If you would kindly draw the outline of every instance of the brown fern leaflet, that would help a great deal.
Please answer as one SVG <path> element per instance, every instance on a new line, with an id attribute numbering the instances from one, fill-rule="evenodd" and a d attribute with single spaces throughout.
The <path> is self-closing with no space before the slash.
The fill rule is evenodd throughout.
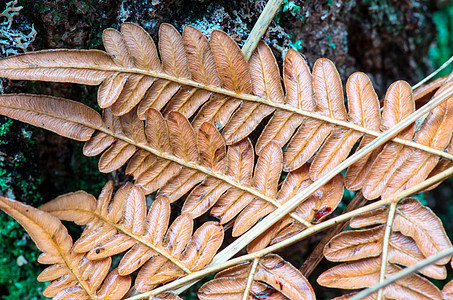
<path id="1" fill-rule="evenodd" d="M 326 286 L 350 289 L 368 287 L 379 282 L 380 272 L 382 275 L 382 256 L 385 228 L 382 224 L 386 224 L 389 216 L 389 208 L 382 208 L 354 218 L 349 225 L 354 228 L 359 228 L 376 225 L 372 228 L 343 232 L 336 236 L 325 246 L 324 253 L 326 258 L 332 261 L 346 261 L 346 263 L 336 266 L 323 273 L 318 279 L 319 283 Z M 400 266 L 409 266 L 444 249 L 452 247 L 439 218 L 413 198 L 406 198 L 398 204 L 396 215 L 394 219 L 388 247 L 388 256 L 384 272 L 384 278 L 400 270 Z M 408 278 L 386 287 L 383 293 L 386 298 L 443 299 L 441 293 L 433 283 L 418 275 L 413 275 Z M 435 264 L 421 270 L 421 274 L 436 279 L 446 279 L 446 270 L 444 266 L 450 259 L 446 257 Z"/>

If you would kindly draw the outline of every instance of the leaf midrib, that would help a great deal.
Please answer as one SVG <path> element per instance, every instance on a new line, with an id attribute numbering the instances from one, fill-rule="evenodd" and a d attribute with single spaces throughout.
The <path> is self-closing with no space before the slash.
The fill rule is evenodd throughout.
<path id="1" fill-rule="evenodd" d="M 122 73 L 137 74 L 153 77 L 175 82 L 181 85 L 186 85 L 224 95 L 237 99 L 264 104 L 279 110 L 283 110 L 322 121 L 342 127 L 354 130 L 371 136 L 378 137 L 384 133 L 376 131 L 349 122 L 331 118 L 315 112 L 308 111 L 293 107 L 284 103 L 280 103 L 272 102 L 264 98 L 249 94 L 243 94 L 219 87 L 196 82 L 190 79 L 179 78 L 161 72 L 144 70 L 135 68 L 128 68 L 115 66 L 109 67 L 110 66 L 94 65 L 74 67 L 74 65 L 54 64 L 56 65 L 47 64 L 44 66 L 36 65 L 32 66 L 11 68 L 13 71 L 46 68 L 79 69 L 96 70 L 101 71 Z M 395 137 L 392 141 L 399 144 L 419 149 L 426 152 L 443 157 L 453 161 L 453 154 L 438 150 L 421 144 Z"/>
<path id="2" fill-rule="evenodd" d="M 282 205 L 276 201 L 276 200 L 268 196 L 249 186 L 244 185 L 238 182 L 226 175 L 213 171 L 210 169 L 195 163 L 188 162 L 175 156 L 161 152 L 146 145 L 136 142 L 130 138 L 121 134 L 118 134 L 110 130 L 106 127 L 98 127 L 92 123 L 88 123 L 70 118 L 66 118 L 60 115 L 51 113 L 44 111 L 37 111 L 30 108 L 25 108 L 9 105 L 4 105 L 3 107 L 15 110 L 29 111 L 74 123 L 79 124 L 104 133 L 146 151 L 166 160 L 174 162 L 184 167 L 199 171 L 205 174 L 223 181 L 231 185 L 232 186 L 249 193 L 273 205 L 278 208 Z M 311 223 L 305 220 L 296 214 L 290 212 L 290 216 L 302 224 L 307 227 L 312 227 Z"/>

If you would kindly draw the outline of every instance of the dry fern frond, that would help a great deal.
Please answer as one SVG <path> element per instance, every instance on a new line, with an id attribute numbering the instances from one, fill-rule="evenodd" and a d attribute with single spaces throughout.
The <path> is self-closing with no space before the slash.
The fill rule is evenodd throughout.
<path id="1" fill-rule="evenodd" d="M 248 263 L 244 263 L 225 270 L 217 274 L 214 279 L 204 284 L 199 290 L 198 295 L 201 300 L 206 300 L 225 299 L 226 296 L 229 299 L 258 299 L 262 298 L 271 299 L 316 299 L 314 292 L 307 280 L 297 269 L 277 255 L 272 254 Z"/>
<path id="2" fill-rule="evenodd" d="M 109 297 L 113 299 L 121 299 L 129 289 L 131 282 L 130 276 L 120 276 L 117 268 L 109 272 L 111 261 L 110 257 L 101 260 L 91 261 L 82 253 L 78 253 L 74 251 L 71 238 L 66 229 L 57 218 L 45 212 L 13 200 L 5 198 L 0 196 L 0 208 L 21 224 L 29 234 L 39 249 L 44 252 L 38 257 L 38 262 L 51 265 L 38 276 L 38 280 L 43 282 L 48 281 L 53 281 L 43 292 L 44 296 L 56 299 L 105 299 Z"/>
<path id="3" fill-rule="evenodd" d="M 158 48 L 143 29 L 133 23 L 124 23 L 120 32 L 112 29 L 105 30 L 103 37 L 107 54 L 100 51 L 65 50 L 45 51 L 10 57 L 0 60 L 0 75 L 15 79 L 45 80 L 97 85 L 102 82 L 98 97 L 99 105 L 104 108 L 110 107 L 114 116 L 137 115 L 144 121 L 152 109 L 163 110 L 163 114 L 167 119 L 173 110 L 179 110 L 187 119 L 198 111 L 191 124 L 196 132 L 206 121 L 221 129 L 227 145 L 236 143 L 247 137 L 266 116 L 277 110 L 259 138 L 256 148 L 258 154 L 269 140 L 283 148 L 288 141 L 283 157 L 283 171 L 294 171 L 312 158 L 310 177 L 314 181 L 327 173 L 347 157 L 356 142 L 363 136 L 359 149 L 381 134 L 378 129 L 384 130 L 408 114 L 399 116 L 393 115 L 390 107 L 385 110 L 381 125 L 377 97 L 367 76 L 361 73 L 353 74 L 347 82 L 348 116 L 345 109 L 341 82 L 334 65 L 328 59 L 320 59 L 315 63 L 312 76 L 304 59 L 295 51 L 288 51 L 284 58 L 283 77 L 286 96 L 283 92 L 275 59 L 267 46 L 263 43 L 259 44 L 248 63 L 236 43 L 223 32 L 214 31 L 209 42 L 192 25 L 184 29 L 182 37 L 171 25 L 165 24 L 160 27 Z M 410 136 L 402 135 L 384 150 L 392 153 L 401 152 L 405 144 L 404 153 L 412 152 L 414 147 L 420 149 L 415 152 L 429 161 L 416 180 L 408 180 L 410 174 L 401 177 L 392 191 L 398 190 L 402 186 L 411 186 L 423 180 L 434 167 L 439 157 L 451 157 L 443 151 L 443 147 L 421 138 L 412 143 Z M 356 190 L 363 186 L 369 168 L 378 155 L 378 151 L 367 155 L 349 169 L 346 178 L 347 187 Z M 133 150 L 132 146 L 126 146 L 123 141 L 111 149 L 109 159 L 121 153 L 121 157 L 115 159 L 115 167 L 129 158 Z M 427 88 L 418 88 L 417 98 L 425 98 L 437 89 L 437 95 L 449 86 L 439 89 L 440 81 Z M 190 187 L 206 178 L 198 172 L 183 175 L 190 179 L 180 194 L 189 191 Z M 406 85 L 404 95 L 389 90 L 388 97 L 396 103 L 406 97 L 412 98 Z M 385 178 L 390 178 L 407 156 L 394 155 L 400 159 L 386 172 Z M 448 121 L 437 128 L 446 134 L 451 131 Z M 370 199 L 379 196 L 383 189 L 378 189 L 379 193 L 363 193 Z M 111 139 L 101 134 L 95 141 L 104 142 Z M 435 129 L 428 123 L 430 134 L 435 135 Z M 384 188 L 389 181 L 385 180 L 379 183 Z M 176 165 L 172 164 L 172 176 L 176 171 Z M 142 153 L 138 160 L 145 159 L 146 154 Z M 413 100 L 408 100 L 407 105 L 413 105 Z"/>
<path id="4" fill-rule="evenodd" d="M 261 253 L 243 259 L 246 263 L 231 267 L 203 286 L 199 294 L 202 299 L 214 299 L 227 295 L 234 298 L 272 297 L 278 299 L 314 299 L 314 294 L 306 279 L 291 265 L 269 251 L 278 243 L 306 231 L 307 236 L 325 228 L 321 222 L 336 209 L 343 195 L 343 185 L 352 190 L 362 190 L 367 199 L 383 198 L 389 206 L 356 217 L 350 225 L 354 227 L 375 227 L 341 234 L 332 240 L 326 253 L 329 259 L 348 262 L 324 273 L 319 280 L 324 285 L 346 288 L 362 288 L 378 283 L 400 269 L 399 265 L 410 265 L 451 245 L 436 217 L 414 199 L 400 200 L 389 197 L 412 187 L 451 166 L 453 119 L 451 115 L 453 83 L 443 79 L 412 92 L 411 87 L 403 81 L 396 82 L 388 89 L 381 114 L 379 101 L 368 77 L 362 73 L 352 74 L 346 84 L 348 111 L 345 106 L 342 83 L 334 64 L 324 57 L 315 62 L 312 73 L 302 56 L 292 49 L 284 57 L 282 85 L 276 61 L 268 46 L 261 42 L 248 61 L 236 43 L 225 32 L 213 31 L 209 41 L 194 27 L 186 26 L 181 36 L 171 25 L 162 24 L 157 47 L 147 33 L 136 24 L 124 23 L 120 31 L 108 29 L 102 34 L 106 51 L 64 50 L 34 52 L 0 60 L 0 75 L 13 79 L 43 80 L 99 85 L 98 102 L 103 111 L 103 116 L 82 104 L 60 98 L 31 95 L 0 95 L 0 113 L 84 142 L 84 155 L 101 155 L 98 168 L 103 172 L 112 172 L 127 164 L 126 171 L 136 181 L 123 186 L 112 199 L 112 183 L 107 184 L 98 200 L 83 192 L 64 195 L 41 207 L 59 218 L 86 226 L 83 234 L 68 251 L 91 270 L 93 264 L 110 261 L 112 255 L 123 253 L 115 278 L 137 272 L 134 290 L 163 299 L 179 299 L 175 294 L 158 294 L 167 289 L 158 285 L 185 279 L 204 272 L 218 272 L 225 261 L 246 245 L 249 253 Z M 441 292 L 423 276 L 414 275 L 382 290 L 383 298 L 396 296 L 439 299 Z M 365 154 L 347 169 L 344 181 L 339 169 L 331 172 L 345 160 L 359 140 L 358 151 L 373 145 L 374 150 Z M 223 239 L 223 225 L 234 219 L 232 235 L 241 237 L 216 255 Z M 420 272 L 426 276 L 439 279 L 445 276 L 445 259 Z M 181 213 L 169 227 L 170 203 L 186 196 Z M 193 233 L 193 219 L 209 211 L 221 222 L 205 222 Z M 254 146 L 249 136 L 265 118 L 272 115 Z M 430 103 L 413 114 L 417 103 L 423 103 L 433 94 L 436 102 L 447 100 L 433 109 Z M 145 195 L 154 192 L 156 197 L 147 214 Z M 398 136 L 376 149 L 375 137 L 382 143 L 393 134 Z M 408 124 L 432 108 L 430 113 L 415 124 Z M 98 293 L 104 276 L 89 293 Z"/>
<path id="5" fill-rule="evenodd" d="M 126 173 L 134 177 L 136 185 L 142 187 L 146 194 L 159 190 L 156 198 L 165 197 L 172 203 L 192 190 L 183 207 L 183 211 L 197 217 L 213 207 L 211 213 L 220 219 L 222 224 L 231 220 L 256 198 L 260 201 L 273 204 L 259 214 L 261 218 L 285 202 L 275 198 L 282 168 L 282 152 L 275 143 L 269 143 L 264 147 L 256 165 L 253 177 L 254 151 L 250 142 L 246 139 L 228 147 L 228 151 L 223 138 L 215 127 L 209 123 L 203 123 L 196 134 L 188 120 L 178 112 L 171 112 L 166 119 L 154 108 L 149 109 L 147 118 L 144 122 L 137 118 L 135 109 L 120 117 L 114 116 L 109 109 L 105 109 L 102 121 L 98 114 L 82 104 L 68 102 L 67 106 L 61 98 L 27 95 L 6 95 L 0 98 L 0 106 L 5 107 L 4 114 L 27 122 L 30 102 L 51 107 L 34 111 L 36 118 L 51 115 L 57 120 L 66 120 L 66 113 L 61 113 L 53 108 L 61 105 L 60 112 L 75 105 L 86 112 L 81 126 L 91 134 L 97 130 L 84 146 L 84 154 L 88 156 L 102 154 L 99 161 L 99 169 L 104 172 L 112 172 L 128 162 Z M 66 136 L 71 136 L 66 126 L 54 126 L 50 123 L 36 122 L 37 126 L 51 130 Z M 246 225 L 235 225 L 234 235 L 239 235 L 255 224 L 260 218 L 255 218 Z M 310 208 L 304 219 L 293 215 L 301 223 L 307 225 L 310 221 Z M 341 197 L 339 193 L 331 207 L 333 211 Z"/>
<path id="6" fill-rule="evenodd" d="M 324 254 L 327 259 L 338 262 L 347 262 L 330 269 L 319 276 L 318 281 L 321 285 L 346 289 L 355 289 L 369 287 L 379 283 L 382 272 L 385 278 L 398 271 L 401 266 L 410 266 L 425 258 L 451 247 L 451 243 L 447 236 L 439 218 L 417 200 L 413 198 L 405 198 L 396 207 L 396 213 L 393 220 L 386 250 L 385 237 L 386 226 L 379 224 L 388 224 L 390 208 L 380 208 L 358 216 L 352 219 L 350 224 L 351 228 L 360 228 L 377 225 L 368 229 L 349 231 L 338 234 L 325 247 Z M 442 299 L 440 291 L 431 283 L 418 275 L 412 275 L 411 277 L 395 283 L 384 288 L 383 295 L 389 297 L 423 299 Z M 446 279 L 446 273 L 445 264 L 449 262 L 450 257 L 445 257 L 434 264 L 421 270 L 420 273 L 428 277 L 436 279 Z M 387 259 L 383 258 L 383 251 L 388 251 Z"/>
<path id="7" fill-rule="evenodd" d="M 219 248 L 223 240 L 223 229 L 217 222 L 206 222 L 193 233 L 193 221 L 189 214 L 181 214 L 168 228 L 170 216 L 170 203 L 164 196 L 153 202 L 147 214 L 145 196 L 141 189 L 129 183 L 118 190 L 112 199 L 112 192 L 113 186 L 110 181 L 104 188 L 97 202 L 93 196 L 83 192 L 72 193 L 58 197 L 54 200 L 43 205 L 41 209 L 61 219 L 75 222 L 86 227 L 82 235 L 74 245 L 73 252 L 78 253 L 87 253 L 86 257 L 91 260 L 104 259 L 126 251 L 118 267 L 118 273 L 123 276 L 128 275 L 139 269 L 135 283 L 135 289 L 140 292 L 148 291 L 158 285 L 172 280 L 178 277 L 201 269 L 209 263 Z"/>
<path id="8" fill-rule="evenodd" d="M 371 169 L 363 190 L 364 196 L 369 199 L 377 198 L 381 193 L 383 197 L 393 194 L 423 181 L 435 167 L 438 161 L 438 157 L 430 155 L 422 151 L 400 146 L 393 144 L 388 144 L 384 149 L 377 157 Z M 401 138 L 413 139 L 417 142 L 435 148 L 444 150 L 450 141 L 453 128 L 452 115 L 452 104 L 453 98 L 450 99 L 433 109 L 425 119 L 421 126 L 414 135 L 415 128 L 413 127 L 403 132 Z M 413 109 L 413 101 L 409 99 L 410 95 L 409 87 L 406 87 L 406 100 L 411 106 L 401 107 L 394 111 L 401 111 Z M 447 82 L 435 93 L 438 94 L 452 86 L 453 82 Z M 392 91 L 398 87 L 395 84 L 390 87 L 386 99 L 393 96 Z M 393 116 L 389 118 L 390 124 L 385 126 L 392 127 L 395 118 Z M 401 91 L 396 91 L 400 95 Z"/>

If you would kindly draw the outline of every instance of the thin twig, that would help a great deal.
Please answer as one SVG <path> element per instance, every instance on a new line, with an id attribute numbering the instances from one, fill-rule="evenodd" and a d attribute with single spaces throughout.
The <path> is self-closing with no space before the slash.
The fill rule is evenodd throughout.
<path id="1" fill-rule="evenodd" d="M 382 253 L 381 262 L 380 279 L 379 282 L 383 282 L 385 280 L 385 276 L 387 271 L 388 261 L 388 255 L 390 243 L 390 237 L 392 232 L 392 228 L 396 212 L 397 206 L 398 201 L 394 201 L 390 206 L 386 224 L 385 228 L 385 232 L 383 242 L 383 249 Z M 382 300 L 383 294 L 383 292 L 382 288 L 379 292 L 378 296 L 378 300 Z"/>
<path id="2" fill-rule="evenodd" d="M 242 48 L 242 52 L 243 52 L 246 59 L 248 60 L 251 56 L 257 45 L 266 31 L 268 27 L 274 16 L 282 4 L 283 0 L 269 0 L 265 7 L 261 13 L 250 34 Z"/>
<path id="3" fill-rule="evenodd" d="M 254 278 L 258 265 L 260 258 L 255 258 L 253 261 L 252 265 L 247 281 L 246 287 L 243 294 L 242 300 L 247 300 L 249 297 L 250 290 L 252 286 Z"/>
<path id="4" fill-rule="evenodd" d="M 453 62 L 453 56 L 452 56 L 440 67 L 432 73 L 416 84 L 411 88 L 414 90 L 428 81 L 436 75 L 441 71 L 447 67 L 447 66 Z"/>
<path id="5" fill-rule="evenodd" d="M 397 281 L 414 273 L 423 268 L 432 264 L 438 260 L 453 254 L 453 246 L 432 256 L 423 260 L 416 264 L 412 266 L 406 268 L 402 270 L 394 275 L 379 283 L 379 284 L 364 290 L 361 292 L 353 296 L 350 300 L 358 300 L 363 299 L 373 293 Z"/>

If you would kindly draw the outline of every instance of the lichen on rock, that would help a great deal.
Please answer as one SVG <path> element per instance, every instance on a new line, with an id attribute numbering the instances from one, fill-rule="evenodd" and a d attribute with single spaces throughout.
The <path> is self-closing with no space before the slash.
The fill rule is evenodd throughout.
<path id="1" fill-rule="evenodd" d="M 19 11 L 24 7 L 18 6 L 18 1 L 14 0 L 6 3 L 6 6 L 4 10 L 0 15 L 0 57 L 3 57 L 25 52 L 28 49 L 35 38 L 37 33 L 33 26 L 25 22 L 18 23 L 14 22 L 14 18 L 19 15 Z"/>

